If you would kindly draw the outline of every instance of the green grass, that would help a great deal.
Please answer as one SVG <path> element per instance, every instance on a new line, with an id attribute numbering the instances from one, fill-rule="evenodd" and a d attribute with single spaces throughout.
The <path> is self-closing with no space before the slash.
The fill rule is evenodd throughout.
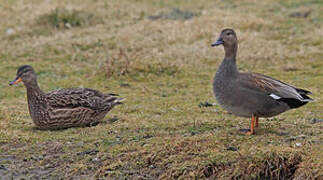
<path id="1" fill-rule="evenodd" d="M 122 0 L 118 1 L 74 1 L 61 0 L 53 2 L 34 0 L 27 3 L 13 0 L 0 2 L 0 16 L 7 21 L 0 21 L 0 177 L 18 179 L 22 177 L 52 179 L 76 177 L 80 179 L 97 178 L 134 179 L 185 179 L 189 178 L 232 179 L 265 179 L 290 179 L 295 176 L 301 179 L 319 179 L 323 177 L 322 164 L 322 123 L 310 123 L 314 118 L 322 119 L 322 111 L 323 63 L 322 59 L 323 39 L 322 29 L 323 21 L 321 1 L 271 1 L 257 2 L 249 0 L 243 1 L 209 1 L 205 0 L 175 1 Z M 296 110 L 291 110 L 272 119 L 260 119 L 260 127 L 255 136 L 245 136 L 239 129 L 249 127 L 249 120 L 228 114 L 219 105 L 199 108 L 200 102 L 216 103 L 212 91 L 212 79 L 223 57 L 223 48 L 211 48 L 209 44 L 215 40 L 224 27 L 231 27 L 236 30 L 239 40 L 238 66 L 241 71 L 251 71 L 265 74 L 313 92 L 312 96 L 316 101 Z M 35 129 L 28 112 L 25 89 L 22 84 L 10 88 L 7 83 L 14 78 L 17 68 L 24 64 L 31 64 L 38 73 L 40 87 L 47 92 L 60 88 L 77 87 L 86 87 L 119 94 L 127 99 L 124 105 L 116 107 L 106 117 L 106 122 L 94 127 L 82 128 L 74 128 L 58 131 L 42 131 Z M 290 18 L 289 13 L 312 11 L 307 18 Z M 190 14 L 198 15 L 187 20 L 183 19 L 182 14 L 171 13 L 175 9 Z M 153 20 L 148 17 L 157 15 L 172 17 Z M 72 28 L 58 25 L 66 21 L 71 24 Z M 15 33 L 7 34 L 9 28 L 13 29 Z"/>

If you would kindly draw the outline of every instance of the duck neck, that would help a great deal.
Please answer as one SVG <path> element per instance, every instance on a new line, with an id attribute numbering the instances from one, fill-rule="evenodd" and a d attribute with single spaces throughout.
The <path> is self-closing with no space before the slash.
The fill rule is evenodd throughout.
<path id="1" fill-rule="evenodd" d="M 223 75 L 223 76 L 230 77 L 236 77 L 234 76 L 238 75 L 238 70 L 236 64 L 237 44 L 233 46 L 225 46 L 225 56 L 223 61 L 219 69 L 219 73 Z"/>
<path id="2" fill-rule="evenodd" d="M 36 100 L 36 102 L 38 98 L 43 96 L 44 94 L 44 93 L 40 88 L 38 85 L 37 80 L 35 80 L 29 83 L 25 83 L 25 84 L 27 91 L 27 95 L 28 101 L 32 101 Z"/>
<path id="3" fill-rule="evenodd" d="M 224 45 L 225 55 L 225 59 L 228 60 L 234 60 L 234 61 L 236 60 L 236 56 L 238 47 L 237 44 L 233 44 L 235 45 L 225 46 Z"/>

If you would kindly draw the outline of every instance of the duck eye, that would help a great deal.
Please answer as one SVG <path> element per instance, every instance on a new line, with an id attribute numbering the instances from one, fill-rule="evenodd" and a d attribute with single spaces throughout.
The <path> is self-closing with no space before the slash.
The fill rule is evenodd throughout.
<path id="1" fill-rule="evenodd" d="M 228 36 L 232 34 L 229 32 L 226 33 L 227 37 Z"/>
<path id="2" fill-rule="evenodd" d="M 21 72 L 20 75 L 22 75 L 28 72 L 25 70 Z"/>

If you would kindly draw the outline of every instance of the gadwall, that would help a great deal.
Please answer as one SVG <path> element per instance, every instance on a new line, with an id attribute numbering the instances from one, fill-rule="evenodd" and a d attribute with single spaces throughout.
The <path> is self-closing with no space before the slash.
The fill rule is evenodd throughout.
<path id="1" fill-rule="evenodd" d="M 247 135 L 255 134 L 255 127 L 258 127 L 258 117 L 272 117 L 277 115 L 290 109 L 297 108 L 304 105 L 313 100 L 310 97 L 306 96 L 312 92 L 292 86 L 280 81 L 264 75 L 255 73 L 243 73 L 238 71 L 236 64 L 236 57 L 238 48 L 237 37 L 233 29 L 223 29 L 218 39 L 212 46 L 224 45 L 225 57 L 215 75 L 213 83 L 213 90 L 217 101 L 223 108 L 237 116 L 246 117 L 251 117 L 251 123 L 250 130 Z"/>
<path id="2" fill-rule="evenodd" d="M 27 97 L 29 112 L 31 117 L 38 129 L 59 129 L 82 126 L 89 126 L 97 123 L 104 118 L 107 113 L 116 105 L 120 104 L 125 99 L 116 97 L 116 94 L 104 94 L 96 90 L 85 88 L 78 88 L 62 89 L 50 92 L 51 93 L 44 93 L 38 86 L 36 73 L 32 67 L 28 65 L 23 65 L 17 71 L 17 76 L 9 85 L 17 84 L 22 81 L 27 89 Z"/>

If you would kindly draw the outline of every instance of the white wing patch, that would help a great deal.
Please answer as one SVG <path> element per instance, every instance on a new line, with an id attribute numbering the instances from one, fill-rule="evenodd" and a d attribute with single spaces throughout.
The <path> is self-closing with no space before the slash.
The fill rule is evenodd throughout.
<path id="1" fill-rule="evenodd" d="M 272 93 L 273 94 L 268 95 L 270 96 L 274 99 L 277 100 L 282 98 L 278 96 Z"/>

